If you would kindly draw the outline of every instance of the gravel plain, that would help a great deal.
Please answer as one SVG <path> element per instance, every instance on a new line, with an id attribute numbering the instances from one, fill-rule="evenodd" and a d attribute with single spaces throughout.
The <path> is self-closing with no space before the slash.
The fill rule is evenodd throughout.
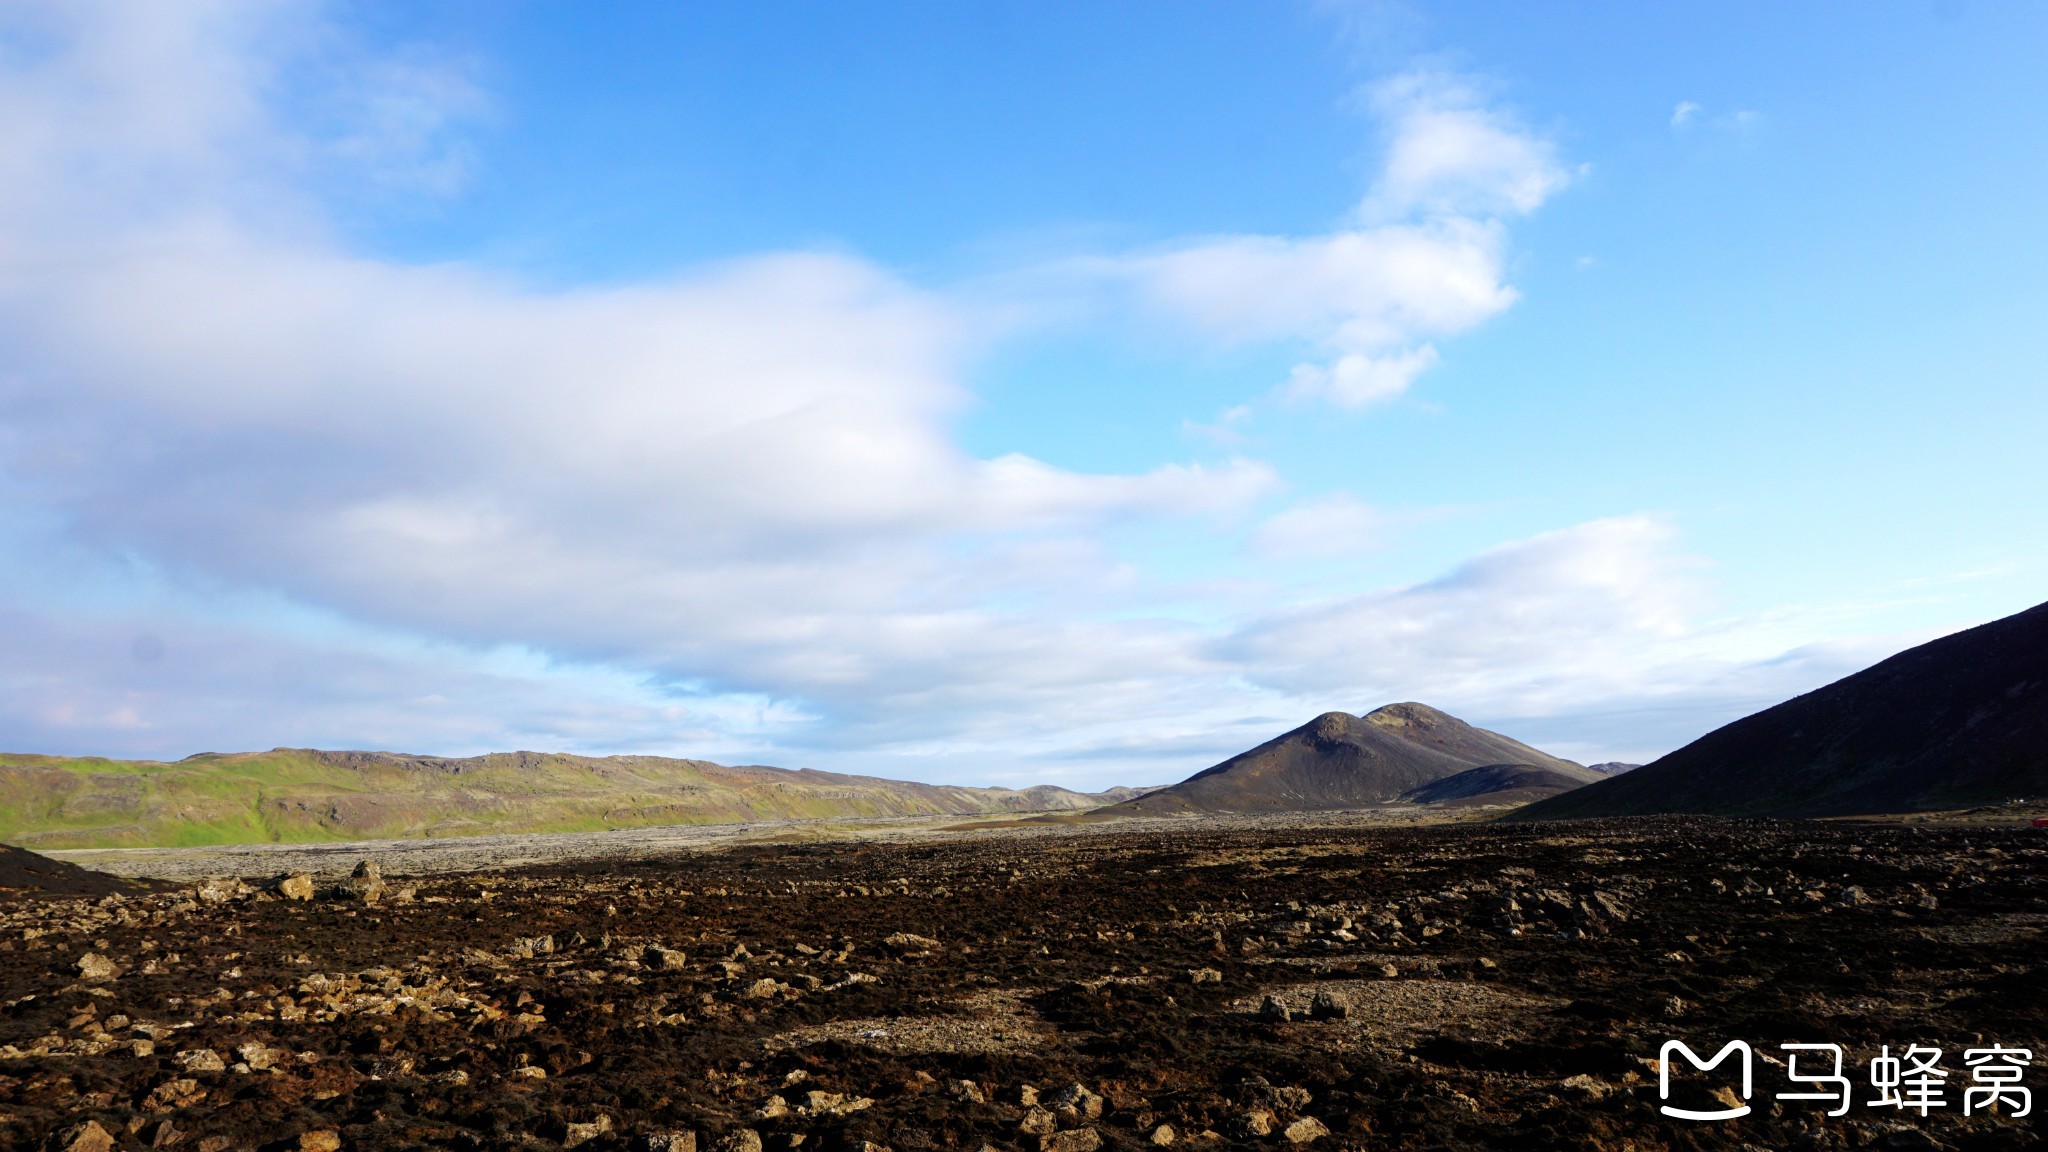
<path id="1" fill-rule="evenodd" d="M 2044 1110 L 1963 1110 L 1965 1048 L 2048 1051 L 2048 985 L 2039 968 L 2048 913 L 2048 838 L 2021 828 L 1651 818 L 1533 826 L 1389 824 L 1378 816 L 1171 822 L 945 831 L 929 826 L 769 841 L 636 839 L 625 853 L 461 844 L 465 868 L 421 867 L 402 849 L 345 878 L 358 846 L 229 853 L 250 879 L 99 898 L 18 898 L 0 905 L 0 1148 L 298 1151 L 395 1148 L 1078 1152 L 1147 1148 L 1782 1150 L 2042 1148 Z M 1751 1113 L 1722 1123 L 1673 1119 L 1661 1106 L 1723 1107 L 1732 1084 L 1689 1073 L 1661 1095 L 1656 1058 L 1671 1038 L 1707 1056 L 1732 1039 L 1757 1052 Z M 1944 1104 L 1927 1112 L 1866 1104 L 1869 1060 L 1912 1044 L 1942 1049 Z M 1780 1043 L 1839 1043 L 1855 1090 L 1848 1116 L 1773 1096 L 1786 1089 Z"/>

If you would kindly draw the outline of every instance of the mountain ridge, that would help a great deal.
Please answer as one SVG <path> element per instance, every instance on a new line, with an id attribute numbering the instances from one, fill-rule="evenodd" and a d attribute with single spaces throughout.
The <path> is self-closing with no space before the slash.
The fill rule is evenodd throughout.
<path id="1" fill-rule="evenodd" d="M 521 832 L 562 832 L 659 825 L 767 820 L 1086 811 L 1144 793 L 1129 787 L 1088 794 L 1046 784 L 1020 789 L 931 784 L 819 771 L 638 755 L 594 757 L 524 751 L 447 758 L 379 751 L 278 748 L 268 752 L 196 754 L 177 761 L 135 761 L 0 753 L 0 841 L 42 849 L 204 845 L 394 838 Z"/>

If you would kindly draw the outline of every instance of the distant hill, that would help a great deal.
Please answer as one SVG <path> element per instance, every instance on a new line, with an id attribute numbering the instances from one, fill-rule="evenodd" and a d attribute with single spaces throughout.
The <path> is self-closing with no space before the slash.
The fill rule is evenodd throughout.
<path id="1" fill-rule="evenodd" d="M 1586 766 L 1591 770 L 1605 776 L 1619 775 L 1643 766 L 1639 764 L 1614 761 L 1593 764 Z"/>
<path id="2" fill-rule="evenodd" d="M 2048 795 L 2048 604 L 1916 647 L 1835 683 L 1725 726 L 1642 768 L 1518 811 L 1515 819 L 1670 813 L 1788 816 L 1826 816 L 1947 809 Z"/>
<path id="3" fill-rule="evenodd" d="M 1181 783 L 1093 813 L 1098 817 L 1183 815 L 1213 812 L 1272 812 L 1358 807 L 1424 795 L 1426 787 L 1479 768 L 1540 769 L 1544 777 L 1518 777 L 1511 770 L 1469 777 L 1435 800 L 1467 800 L 1498 787 L 1538 787 L 1544 790 L 1601 779 L 1597 773 L 1415 702 L 1384 706 L 1362 717 L 1335 711 L 1199 773 Z"/>
<path id="4" fill-rule="evenodd" d="M 0 841 L 45 848 L 169 846 L 586 830 L 657 825 L 784 819 L 1082 811 L 1142 795 L 1138 788 L 1090 795 L 1048 785 L 1021 789 L 945 786 L 821 772 L 644 756 L 591 757 L 520 752 L 455 759 L 376 752 L 279 749 L 264 753 L 202 754 L 172 763 L 0 754 Z"/>

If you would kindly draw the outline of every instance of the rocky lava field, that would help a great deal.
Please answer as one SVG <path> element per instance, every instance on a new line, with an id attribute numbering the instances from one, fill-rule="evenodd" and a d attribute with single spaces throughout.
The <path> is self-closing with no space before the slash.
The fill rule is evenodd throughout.
<path id="1" fill-rule="evenodd" d="M 989 834 L 936 843 L 761 846 L 506 872 L 206 885 L 132 894 L 20 897 L 0 906 L 0 1147 L 73 1149 L 811 1149 L 1357 1148 L 1362 1149 L 2023 1149 L 2048 1145 L 2044 1115 L 1962 1110 L 1964 1049 L 1999 1044 L 2048 1056 L 2048 981 L 2038 967 L 2048 909 L 2048 832 L 1664 817 L 1567 824 L 1354 828 L 1251 821 L 1221 827 L 1189 821 Z M 1759 1054 L 1752 1113 L 1705 1123 L 1661 1116 L 1656 1058 L 1668 1038 L 1707 1054 L 1739 1038 Z M 1915 1043 L 1943 1048 L 1947 1105 L 1929 1112 L 1866 1106 L 1868 1058 Z M 1771 1095 L 1784 1089 L 1781 1042 L 1842 1044 L 1856 1096 L 1846 1117 Z M 1709 1100 L 1707 1083 L 1690 1070 L 1670 1102 Z"/>

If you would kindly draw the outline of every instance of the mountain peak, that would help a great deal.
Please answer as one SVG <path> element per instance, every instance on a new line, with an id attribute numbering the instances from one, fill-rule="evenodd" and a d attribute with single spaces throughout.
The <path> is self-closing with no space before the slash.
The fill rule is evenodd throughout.
<path id="1" fill-rule="evenodd" d="M 1363 718 L 1366 722 L 1386 728 L 1398 729 L 1407 727 L 1434 728 L 1449 726 L 1471 727 L 1455 717 L 1425 704 L 1414 702 L 1401 702 L 1382 706 L 1366 714 Z"/>
<path id="2" fill-rule="evenodd" d="M 1478 728 L 1426 704 L 1403 702 L 1382 706 L 1361 717 L 1334 710 L 1246 752 L 1219 763 L 1174 786 L 1105 810 L 1100 815 L 1154 815 L 1202 812 L 1265 812 L 1359 807 L 1393 801 L 1430 783 L 1483 767 L 1523 767 L 1551 773 L 1544 781 L 1576 784 L 1599 778 L 1599 774 L 1501 735 Z"/>

